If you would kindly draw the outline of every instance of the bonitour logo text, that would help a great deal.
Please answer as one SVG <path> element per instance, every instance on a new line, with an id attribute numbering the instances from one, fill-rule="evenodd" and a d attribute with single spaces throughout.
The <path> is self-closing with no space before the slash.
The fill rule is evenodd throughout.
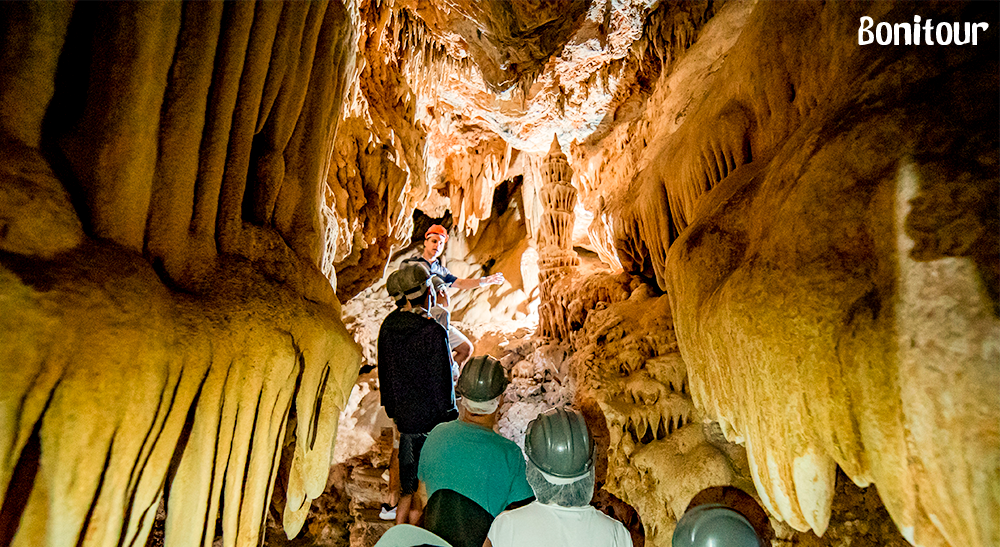
<path id="1" fill-rule="evenodd" d="M 867 16 L 861 17 L 858 32 L 858 45 L 868 45 L 874 42 L 880 45 L 968 45 L 978 45 L 979 31 L 985 32 L 990 26 L 985 22 L 935 22 L 931 19 L 922 20 L 921 16 L 915 15 L 912 23 L 896 23 L 880 22 L 876 25 L 874 20 Z"/>

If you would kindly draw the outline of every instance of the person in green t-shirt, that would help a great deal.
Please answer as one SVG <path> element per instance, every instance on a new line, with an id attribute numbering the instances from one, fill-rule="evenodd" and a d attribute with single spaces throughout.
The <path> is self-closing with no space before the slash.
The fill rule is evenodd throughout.
<path id="1" fill-rule="evenodd" d="M 489 356 L 478 356 L 471 359 L 462 370 L 455 391 L 461 395 L 459 420 L 439 424 L 429 433 L 422 451 L 418 472 L 418 497 L 430 500 L 438 490 L 451 490 L 475 502 L 490 515 L 490 520 L 508 507 L 524 505 L 535 498 L 526 478 L 524 456 L 517 444 L 494 432 L 501 398 L 508 382 L 505 372 L 500 362 Z"/>

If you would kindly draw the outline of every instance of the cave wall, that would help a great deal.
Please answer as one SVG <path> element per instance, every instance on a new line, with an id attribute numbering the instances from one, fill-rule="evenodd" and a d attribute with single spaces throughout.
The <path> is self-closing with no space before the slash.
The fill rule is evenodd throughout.
<path id="1" fill-rule="evenodd" d="M 1000 509 L 1000 376 L 996 341 L 1000 335 L 997 305 L 998 162 L 995 5 L 880 3 L 759 3 L 753 6 L 741 32 L 689 103 L 675 109 L 678 124 L 645 130 L 642 119 L 629 128 L 643 140 L 626 191 L 608 197 L 619 256 L 627 270 L 654 280 L 670 297 L 680 351 L 686 361 L 694 402 L 722 425 L 727 438 L 746 444 L 755 487 L 768 511 L 797 530 L 826 530 L 837 466 L 860 486 L 874 483 L 901 532 L 914 545 L 996 545 L 1000 530 L 993 517 Z M 914 12 L 937 21 L 992 22 L 976 47 L 859 47 L 856 40 L 859 17 L 867 15 L 877 21 L 912 21 Z"/>
<path id="2" fill-rule="evenodd" d="M 422 123 L 388 122 L 405 143 L 409 124 L 427 131 L 426 202 L 413 205 L 441 215 L 450 210 L 457 229 L 478 243 L 490 194 L 519 161 L 529 181 L 554 131 L 569 147 L 578 195 L 595 220 L 590 232 L 610 263 L 653 282 L 668 295 L 694 407 L 719 425 L 728 440 L 745 445 L 753 487 L 768 512 L 794 529 L 822 533 L 828 528 L 837 467 L 859 486 L 874 484 L 897 525 L 910 542 L 919 545 L 995 545 L 997 526 L 981 515 L 997 512 L 998 456 L 996 352 L 997 283 L 996 28 L 973 47 L 858 47 L 857 20 L 911 21 L 918 3 L 591 2 L 580 24 L 560 22 L 562 48 L 533 75 L 502 67 L 502 53 L 521 43 L 530 54 L 540 26 L 520 23 L 523 35 L 473 34 L 471 26 L 494 30 L 526 13 L 519 2 L 504 14 L 485 3 L 407 2 L 380 4 L 367 17 L 386 30 L 372 35 L 393 43 L 407 84 L 367 98 L 399 102 L 401 89 L 416 96 L 400 103 Z M 921 16 L 939 21 L 996 21 L 994 4 L 919 3 Z M 665 522 L 654 480 L 651 491 L 631 489 L 644 520 Z M 525 198 L 528 239 L 539 229 Z M 562 3 L 568 20 L 578 17 L 571 1 Z M 644 456 L 645 468 L 656 469 L 657 458 Z M 382 150 L 397 147 L 390 131 Z M 579 362 L 582 377 L 594 363 Z M 477 261 L 448 256 L 470 267 Z"/>
<path id="3" fill-rule="evenodd" d="M 312 501 L 325 487 L 339 410 L 345 403 L 359 368 L 359 352 L 340 321 L 340 306 L 323 266 L 337 250 L 328 246 L 329 217 L 321 211 L 332 148 L 354 61 L 353 23 L 341 2 L 168 2 L 19 2 L 0 5 L 3 46 L 0 61 L 0 324 L 0 495 L 0 545 L 143 545 L 159 505 L 165 503 L 167 545 L 212 545 L 219 525 L 223 545 L 258 545 L 274 489 L 287 533 L 297 534 Z"/>

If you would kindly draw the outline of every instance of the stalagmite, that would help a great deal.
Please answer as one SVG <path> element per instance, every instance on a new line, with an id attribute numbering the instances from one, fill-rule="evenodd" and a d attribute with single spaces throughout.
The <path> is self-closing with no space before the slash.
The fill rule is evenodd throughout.
<path id="1" fill-rule="evenodd" d="M 572 230 L 577 191 L 572 184 L 572 171 L 559 144 L 557 136 L 554 136 L 551 148 L 542 165 L 542 185 L 540 191 L 542 207 L 538 238 L 540 302 L 539 306 L 540 330 L 543 335 L 562 339 L 568 337 L 568 328 L 561 320 L 563 316 L 552 294 L 552 286 L 579 264 L 579 259 L 571 247 L 570 237 Z"/>

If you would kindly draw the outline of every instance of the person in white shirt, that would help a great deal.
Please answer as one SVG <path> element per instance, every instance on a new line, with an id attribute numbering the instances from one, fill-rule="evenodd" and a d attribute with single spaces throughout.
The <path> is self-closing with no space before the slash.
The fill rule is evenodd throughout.
<path id="1" fill-rule="evenodd" d="M 525 452 L 528 458 L 526 476 L 537 500 L 523 507 L 501 513 L 492 524 L 483 547 L 633 547 L 631 536 L 623 524 L 599 511 L 590 504 L 594 490 L 593 441 L 582 415 L 572 410 L 553 409 L 542 414 L 529 424 L 525 440 Z"/>

